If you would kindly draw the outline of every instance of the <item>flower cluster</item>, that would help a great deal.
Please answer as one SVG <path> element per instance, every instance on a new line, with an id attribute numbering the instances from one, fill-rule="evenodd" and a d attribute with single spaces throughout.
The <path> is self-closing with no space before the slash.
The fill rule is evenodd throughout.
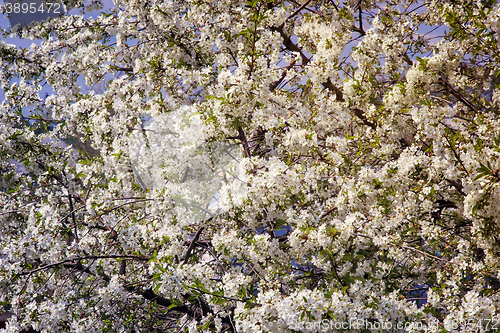
<path id="1" fill-rule="evenodd" d="M 41 332 L 229 332 L 315 332 L 317 323 L 334 320 L 327 330 L 340 332 L 343 323 L 366 322 L 380 331 L 389 324 L 396 331 L 469 332 L 473 324 L 493 333 L 500 318 L 500 102 L 499 1 L 380 1 L 182 0 L 115 0 L 113 7 L 96 14 L 100 2 L 73 1 L 82 14 L 61 16 L 14 30 L 2 30 L 1 36 L 37 40 L 30 48 L 19 48 L 0 39 L 0 79 L 5 97 L 0 106 L 0 302 L 11 315 L 2 332 L 17 332 L 31 328 Z"/>

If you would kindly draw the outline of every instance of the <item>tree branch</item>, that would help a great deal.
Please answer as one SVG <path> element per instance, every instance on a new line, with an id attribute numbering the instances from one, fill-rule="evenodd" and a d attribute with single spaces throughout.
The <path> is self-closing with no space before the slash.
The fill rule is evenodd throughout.
<path id="1" fill-rule="evenodd" d="M 185 265 L 188 261 L 192 251 L 202 232 L 204 228 L 205 227 L 200 226 L 195 234 L 192 239 L 184 257 L 184 263 Z"/>
<path id="2" fill-rule="evenodd" d="M 292 18 L 302 11 L 311 1 L 312 0 L 308 0 L 304 3 L 296 10 L 289 16 L 286 18 L 285 22 Z"/>
<path id="3" fill-rule="evenodd" d="M 286 76 L 288 70 L 292 68 L 295 65 L 296 61 L 294 60 L 292 60 L 289 65 L 285 68 L 284 69 L 281 78 L 275 81 L 269 85 L 269 88 L 271 92 L 273 91 L 282 83 Z"/>
<path id="4" fill-rule="evenodd" d="M 458 92 L 447 82 L 442 78 L 438 79 L 443 85 L 446 89 L 449 92 L 460 101 L 463 103 L 473 111 L 477 114 L 481 111 L 468 100 Z"/>
<path id="5" fill-rule="evenodd" d="M 26 272 L 22 272 L 18 275 L 22 276 L 30 274 L 52 267 L 53 267 L 67 263 L 70 263 L 76 261 L 91 259 L 115 259 L 120 258 L 135 259 L 145 261 L 149 261 L 150 259 L 149 257 L 136 255 L 103 255 L 99 256 L 88 256 L 71 258 L 67 259 L 57 262 L 45 265 L 33 270 Z"/>
<path id="6" fill-rule="evenodd" d="M 307 57 L 297 45 L 292 42 L 290 37 L 285 34 L 284 29 L 284 23 L 277 27 L 270 27 L 271 31 L 279 32 L 283 40 L 283 46 L 290 51 L 299 53 L 302 59 L 302 65 L 306 66 L 311 60 Z M 340 103 L 345 101 L 342 91 L 338 88 L 332 83 L 329 77 L 326 82 L 322 83 L 323 87 L 336 94 L 336 98 Z M 365 112 L 358 108 L 353 108 L 351 109 L 358 118 L 366 125 L 370 127 L 375 130 L 376 128 L 376 124 L 368 120 L 364 113 Z M 279 83 L 273 82 L 269 87 L 275 89 Z M 283 76 L 280 80 L 284 79 Z"/>
<path id="7" fill-rule="evenodd" d="M 238 128 L 238 136 L 231 136 L 226 138 L 231 139 L 238 139 L 243 146 L 244 152 L 245 157 L 251 157 L 251 155 L 247 139 L 246 140 L 246 136 L 241 126 L 239 127 Z"/>

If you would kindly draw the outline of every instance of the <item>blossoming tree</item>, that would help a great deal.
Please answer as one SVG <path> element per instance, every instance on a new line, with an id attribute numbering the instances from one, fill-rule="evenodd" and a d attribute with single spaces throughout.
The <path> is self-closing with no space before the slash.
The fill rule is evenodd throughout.
<path id="1" fill-rule="evenodd" d="M 66 15 L 3 33 L 0 76 L 5 96 L 0 108 L 0 302 L 13 314 L 7 323 L 7 333 L 32 328 L 41 332 L 214 332 L 313 332 L 321 330 L 361 332 L 391 327 L 390 332 L 416 331 L 465 332 L 473 327 L 494 332 L 500 319 L 500 88 L 500 4 L 495 1 L 377 1 L 185 0 L 115 0 L 115 7 L 92 18 Z M 210 146 L 237 146 L 231 162 L 217 169 Z M 8 35 L 41 40 L 26 50 L 6 43 Z M 89 147 L 86 152 L 60 143 L 68 137 Z M 183 151 L 165 159 L 164 142 Z M 100 7 L 75 3 L 87 11 Z M 362 320 L 364 325 L 343 325 Z"/>

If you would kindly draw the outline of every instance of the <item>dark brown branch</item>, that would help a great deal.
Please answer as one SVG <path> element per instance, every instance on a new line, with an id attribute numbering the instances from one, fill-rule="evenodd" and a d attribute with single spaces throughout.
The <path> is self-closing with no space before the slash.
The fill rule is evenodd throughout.
<path id="1" fill-rule="evenodd" d="M 155 302 L 159 305 L 167 308 L 171 311 L 174 311 L 186 314 L 191 317 L 196 317 L 196 312 L 193 307 L 186 305 L 176 305 L 168 299 L 156 294 L 151 288 L 143 289 L 135 285 L 125 284 L 124 288 L 129 292 L 137 294 L 150 301 Z M 79 260 L 89 259 L 122 258 L 130 259 L 149 260 L 149 258 L 144 256 L 130 255 L 108 255 L 106 256 L 90 256 L 68 259 L 56 263 L 45 265 L 37 269 L 27 272 L 20 273 L 19 275 L 30 275 L 35 272 L 43 269 L 60 265 L 80 271 L 92 274 L 89 268 L 81 264 Z M 202 311 L 203 315 L 211 313 L 213 314 L 213 311 L 199 296 L 196 300 Z M 229 326 L 231 325 L 231 315 L 222 318 L 222 322 Z M 105 281 L 110 282 L 110 277 L 105 274 L 102 277 Z M 191 295 L 185 295 L 187 299 Z M 71 262 L 78 261 L 75 263 Z"/>
<path id="2" fill-rule="evenodd" d="M 76 208 L 77 209 L 72 209 L 69 213 L 59 220 L 59 222 L 63 222 L 62 221 L 67 219 L 69 216 L 73 214 L 77 211 L 82 209 L 86 207 L 87 206 L 83 205 Z"/>
<path id="3" fill-rule="evenodd" d="M 249 299 L 240 299 L 231 297 L 223 296 L 225 295 L 220 295 L 206 291 L 200 289 L 195 287 L 188 286 L 189 288 L 199 292 L 202 293 L 208 294 L 209 295 L 226 299 L 232 301 L 243 302 L 247 302 L 252 301 Z M 252 303 L 257 306 L 261 306 L 261 304 L 257 303 Z"/>
<path id="4" fill-rule="evenodd" d="M 480 112 L 478 108 L 475 106 L 468 100 L 458 92 L 447 82 L 441 78 L 439 80 L 447 90 L 450 93 L 460 101 L 476 113 Z"/>
<path id="5" fill-rule="evenodd" d="M 89 226 L 89 228 L 93 228 L 98 229 L 104 231 L 109 231 L 112 240 L 116 240 L 118 239 L 118 235 L 116 231 L 110 226 L 106 227 L 100 225 L 96 225 L 94 226 Z M 102 222 L 103 222 L 101 217 L 98 217 L 98 219 Z"/>
<path id="6" fill-rule="evenodd" d="M 285 22 L 292 18 L 302 11 L 311 1 L 312 0 L 308 0 L 303 4 L 288 17 L 286 18 Z"/>
<path id="7" fill-rule="evenodd" d="M 299 53 L 302 59 L 302 63 L 304 66 L 308 64 L 311 60 L 305 56 L 305 55 L 299 47 L 292 42 L 290 37 L 286 35 L 283 29 L 284 29 L 284 23 L 277 27 L 270 27 L 271 31 L 278 32 L 279 32 L 281 36 L 283 39 L 283 45 L 290 51 Z"/>
<path id="8" fill-rule="evenodd" d="M 453 180 L 445 179 L 448 183 L 452 186 L 463 196 L 465 196 L 465 193 L 463 191 L 463 185 L 459 182 Z"/>
<path id="9" fill-rule="evenodd" d="M 331 213 L 337 210 L 337 207 L 333 207 L 321 215 L 320 219 L 322 219 L 329 215 Z"/>
<path id="10" fill-rule="evenodd" d="M 358 10 L 359 12 L 359 30 L 356 31 L 360 33 L 360 34 L 364 36 L 365 34 L 363 27 L 362 20 L 362 10 L 360 4 Z"/>
<path id="11" fill-rule="evenodd" d="M 231 136 L 226 138 L 231 139 L 238 139 L 243 146 L 244 152 L 245 157 L 251 157 L 251 155 L 247 139 L 246 140 L 246 136 L 241 126 L 239 127 L 238 128 L 238 136 Z"/>
<path id="12" fill-rule="evenodd" d="M 128 68 L 116 66 L 111 66 L 111 70 L 112 69 L 119 71 L 128 72 L 132 72 L 133 70 L 133 68 Z"/>
<path id="13" fill-rule="evenodd" d="M 73 232 L 73 236 L 74 240 L 78 243 L 79 242 L 79 238 L 78 236 L 76 219 L 75 210 L 73 205 L 73 201 L 71 193 L 69 189 L 70 188 L 67 188 L 68 194 L 68 199 L 71 213 Z M 66 179 L 67 181 L 67 177 L 65 172 L 63 169 L 62 173 L 63 175 Z M 73 241 L 70 238 L 69 242 Z"/>
<path id="14" fill-rule="evenodd" d="M 271 30 L 274 31 L 279 32 L 283 40 L 283 44 L 288 50 L 293 52 L 297 52 L 301 55 L 302 61 L 302 65 L 307 65 L 312 59 L 307 58 L 299 47 L 291 41 L 291 39 L 284 31 L 284 23 L 277 27 L 271 27 Z M 326 82 L 322 83 L 323 87 L 336 94 L 336 98 L 340 103 L 345 101 L 342 91 L 333 84 L 329 78 Z M 372 129 L 376 129 L 376 124 L 368 120 L 363 111 L 357 108 L 353 108 L 352 110 L 357 117 L 366 125 L 372 128 Z M 271 88 L 274 83 L 269 87 Z"/>
<path id="15" fill-rule="evenodd" d="M 171 307 L 173 304 L 170 300 L 155 294 L 151 289 L 141 290 L 137 287 L 129 285 L 124 286 L 127 291 L 135 293 L 141 296 L 150 301 L 155 301 L 159 305 L 169 308 L 171 310 L 183 313 L 194 316 L 194 311 L 187 306 L 186 305 L 182 305 Z M 80 262 L 73 264 L 64 264 L 65 267 L 70 267 L 80 271 L 92 274 L 88 267 L 83 266 Z M 106 257 L 104 256 L 94 256 L 92 257 L 84 257 L 87 259 L 97 259 L 100 257 Z M 105 275 L 104 274 L 103 279 L 108 282 L 111 280 L 109 276 Z M 140 256 L 132 256 L 105 256 L 108 257 L 130 257 L 135 258 Z"/>
<path id="16" fill-rule="evenodd" d="M 74 238 L 77 244 L 79 242 L 76 219 L 75 210 L 73 206 L 73 203 L 71 194 L 68 191 L 69 206 L 70 206 L 72 221 L 73 230 Z"/>
<path id="17" fill-rule="evenodd" d="M 331 81 L 329 77 L 326 82 L 322 83 L 323 87 L 335 93 L 336 97 L 336 99 L 340 102 L 344 102 L 345 100 L 343 96 L 343 94 Z"/>
<path id="18" fill-rule="evenodd" d="M 128 287 L 127 290 L 132 292 L 137 293 L 149 301 L 153 301 L 160 305 L 169 308 L 174 304 L 170 300 L 158 295 L 154 293 L 152 289 L 148 289 L 140 291 L 133 287 Z M 169 309 L 171 310 L 187 314 L 194 317 L 194 311 L 186 305 L 178 305 Z"/>
<path id="19" fill-rule="evenodd" d="M 296 61 L 294 60 L 293 59 L 290 63 L 283 71 L 281 78 L 275 81 L 269 85 L 269 88 L 271 92 L 273 91 L 282 83 L 286 76 L 288 70 L 292 68 L 295 65 Z"/>
<path id="20" fill-rule="evenodd" d="M 124 206 L 131 204 L 143 202 L 149 201 L 153 201 L 155 199 L 142 199 L 138 200 L 129 202 L 126 202 L 115 207 L 103 213 L 99 214 L 99 217 L 101 217 L 101 216 L 109 213 Z"/>
<path id="21" fill-rule="evenodd" d="M 123 260 L 122 261 L 120 265 L 119 274 L 121 275 L 125 275 L 126 273 L 126 261 L 125 259 Z"/>
<path id="22" fill-rule="evenodd" d="M 78 263 L 74 263 L 64 264 L 62 265 L 67 268 L 72 268 L 81 272 L 84 272 L 91 275 L 96 275 L 90 271 L 89 267 L 83 266 L 79 261 Z M 104 280 L 109 282 L 110 280 L 110 278 L 106 275 L 104 275 L 103 278 Z"/>
<path id="23" fill-rule="evenodd" d="M 414 251 L 423 255 L 437 260 L 442 261 L 449 263 L 452 263 L 446 259 L 435 256 L 429 253 L 418 249 L 414 247 L 409 247 L 392 242 L 388 244 L 394 245 L 401 248 L 409 250 Z M 357 233 L 353 233 L 353 235 L 371 239 L 373 240 L 373 237 Z"/>
<path id="24" fill-rule="evenodd" d="M 366 125 L 370 127 L 375 130 L 376 129 L 376 125 L 368 120 L 361 109 L 355 108 L 352 109 L 355 115 Z"/>
<path id="25" fill-rule="evenodd" d="M 184 260 L 185 265 L 188 261 L 192 251 L 202 232 L 204 228 L 205 227 L 200 226 L 197 231 L 193 237 L 187 250 L 184 259 Z"/>
<path id="26" fill-rule="evenodd" d="M 115 259 L 122 258 L 135 259 L 145 261 L 149 261 L 150 259 L 149 257 L 136 255 L 103 255 L 99 256 L 88 256 L 72 258 L 66 259 L 55 263 L 47 264 L 36 269 L 26 272 L 22 272 L 18 275 L 22 276 L 30 274 L 49 268 L 65 264 L 65 263 L 69 263 L 82 260 L 95 259 Z"/>

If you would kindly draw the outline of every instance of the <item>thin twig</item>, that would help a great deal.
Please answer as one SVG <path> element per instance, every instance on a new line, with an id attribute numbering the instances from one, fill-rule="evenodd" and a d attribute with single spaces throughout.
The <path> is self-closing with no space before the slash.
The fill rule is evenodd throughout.
<path id="1" fill-rule="evenodd" d="M 424 251 L 419 250 L 415 248 L 402 245 L 392 242 L 391 241 L 390 245 L 393 245 L 402 248 L 414 251 L 419 253 L 437 260 L 443 261 L 449 263 L 450 263 L 450 261 L 446 259 L 437 257 L 428 253 Z M 372 241 L 373 239 L 373 237 L 357 233 L 353 233 L 353 235 L 371 239 Z"/>
<path id="2" fill-rule="evenodd" d="M 92 256 L 76 257 L 45 265 L 36 269 L 26 272 L 22 272 L 18 274 L 21 276 L 31 274 L 48 268 L 60 265 L 71 262 L 83 260 L 94 259 L 115 259 L 122 258 L 135 259 L 145 261 L 149 261 L 150 259 L 149 257 L 136 255 L 102 255 L 100 256 Z"/>
<path id="3" fill-rule="evenodd" d="M 287 22 L 287 21 L 295 16 L 311 2 L 311 0 L 308 0 L 303 4 L 289 16 L 285 19 L 285 22 Z"/>

